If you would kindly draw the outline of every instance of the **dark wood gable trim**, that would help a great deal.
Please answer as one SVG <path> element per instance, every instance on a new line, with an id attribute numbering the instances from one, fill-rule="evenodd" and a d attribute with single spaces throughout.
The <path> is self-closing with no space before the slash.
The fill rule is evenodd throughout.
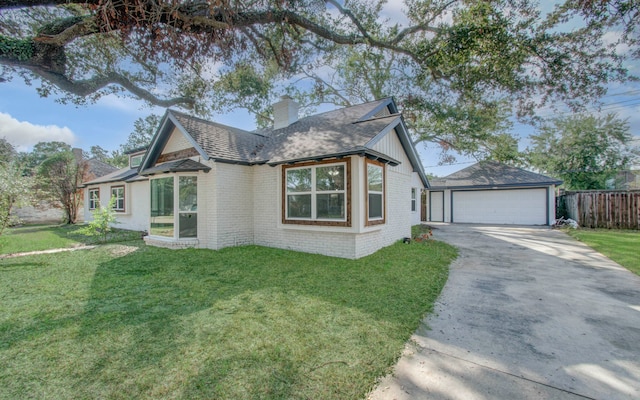
<path id="1" fill-rule="evenodd" d="M 199 156 L 200 154 L 195 148 L 191 147 L 191 148 L 177 151 L 169 153 L 161 154 L 156 161 L 157 164 L 180 159 L 189 158 L 195 156 Z"/>

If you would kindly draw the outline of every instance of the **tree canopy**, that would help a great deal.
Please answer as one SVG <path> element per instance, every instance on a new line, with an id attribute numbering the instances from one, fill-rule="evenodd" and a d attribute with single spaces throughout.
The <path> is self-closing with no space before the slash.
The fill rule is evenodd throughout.
<path id="1" fill-rule="evenodd" d="M 339 104 L 394 95 L 407 114 L 415 120 L 415 139 L 432 141 L 472 153 L 504 153 L 505 115 L 531 116 L 536 106 L 560 102 L 576 109 L 602 95 L 610 82 L 629 79 L 623 64 L 626 57 L 637 57 L 638 10 L 633 0 L 590 1 L 586 0 L 566 0 L 549 13 L 540 12 L 536 3 L 525 0 L 405 0 L 402 14 L 397 21 L 386 16 L 382 0 L 212 0 L 128 1 L 84 0 L 0 0 L 0 62 L 3 80 L 19 76 L 28 81 L 41 78 L 40 95 L 59 94 L 62 100 L 83 104 L 110 93 L 134 96 L 161 107 L 179 106 L 201 116 L 241 106 L 256 114 L 259 123 L 269 123 L 270 105 L 277 92 L 291 92 L 310 106 L 324 102 Z M 619 26 L 619 34 L 612 44 L 606 35 Z M 620 44 L 633 50 L 622 54 Z"/>
<path id="2" fill-rule="evenodd" d="M 151 143 L 151 141 L 160 122 L 161 118 L 159 115 L 151 114 L 143 118 L 138 118 L 134 123 L 134 130 L 128 135 L 127 142 L 121 145 L 121 151 L 125 153 L 130 151 L 148 147 Z"/>
<path id="3" fill-rule="evenodd" d="M 606 189 L 608 180 L 614 179 L 617 173 L 627 167 L 636 150 L 630 146 L 631 137 L 627 122 L 618 118 L 613 113 L 602 117 L 590 115 L 574 115 L 556 118 L 544 124 L 537 135 L 532 135 L 532 146 L 527 151 L 527 158 L 531 166 L 545 173 L 562 179 L 566 187 L 572 190 Z"/>
<path id="4" fill-rule="evenodd" d="M 12 144 L 8 142 L 5 138 L 0 138 L 0 166 L 8 163 L 14 159 L 17 153 L 15 149 Z"/>

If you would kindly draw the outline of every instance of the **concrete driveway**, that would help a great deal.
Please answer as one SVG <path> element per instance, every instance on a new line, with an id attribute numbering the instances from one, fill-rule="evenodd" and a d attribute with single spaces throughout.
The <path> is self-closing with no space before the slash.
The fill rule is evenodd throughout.
<path id="1" fill-rule="evenodd" d="M 450 276 L 432 315 L 428 316 L 408 344 L 392 375 L 385 377 L 369 397 L 374 399 L 640 399 L 640 278 L 564 233 L 546 228 L 434 224 L 434 238 L 459 247 L 459 258 L 451 265 Z"/>

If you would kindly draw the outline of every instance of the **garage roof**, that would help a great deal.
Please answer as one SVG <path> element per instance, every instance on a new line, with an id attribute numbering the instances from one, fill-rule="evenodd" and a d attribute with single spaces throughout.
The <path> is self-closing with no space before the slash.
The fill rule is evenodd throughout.
<path id="1" fill-rule="evenodd" d="M 562 181 L 557 179 L 494 161 L 482 161 L 445 177 L 432 179 L 430 181 L 430 190 L 455 189 L 474 189 L 506 187 L 536 187 L 562 184 Z"/>

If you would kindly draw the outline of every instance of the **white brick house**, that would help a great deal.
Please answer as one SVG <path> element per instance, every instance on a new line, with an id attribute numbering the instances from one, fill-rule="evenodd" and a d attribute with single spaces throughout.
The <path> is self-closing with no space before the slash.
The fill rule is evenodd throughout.
<path id="1" fill-rule="evenodd" d="M 148 150 L 140 162 L 111 176 L 86 183 L 87 198 L 85 212 L 90 219 L 90 208 L 108 201 L 111 195 L 123 196 L 119 213 L 119 227 L 148 230 L 146 240 L 148 244 L 175 248 L 194 247 L 217 249 L 230 246 L 254 244 L 348 258 L 360 258 L 410 235 L 410 226 L 420 222 L 420 192 L 428 183 L 418 156 L 394 101 L 390 98 L 298 119 L 296 103 L 287 96 L 274 105 L 274 129 L 249 132 L 196 118 L 171 110 L 166 112 Z"/>

